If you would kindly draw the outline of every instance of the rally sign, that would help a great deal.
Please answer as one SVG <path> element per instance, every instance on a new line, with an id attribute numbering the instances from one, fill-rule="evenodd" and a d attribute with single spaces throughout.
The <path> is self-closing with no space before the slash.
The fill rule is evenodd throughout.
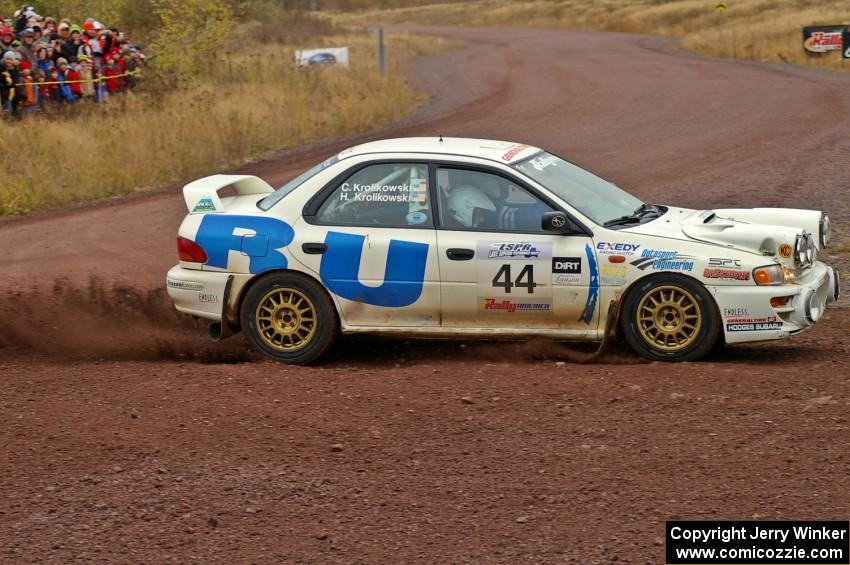
<path id="1" fill-rule="evenodd" d="M 340 48 L 330 48 L 306 50 L 296 50 L 295 55 L 295 61 L 297 66 L 301 67 L 324 66 L 334 66 L 338 65 L 347 67 L 349 64 L 349 54 L 347 46 Z"/>
<path id="2" fill-rule="evenodd" d="M 820 54 L 835 50 L 841 50 L 846 55 L 846 49 L 842 47 L 850 47 L 846 42 L 843 42 L 843 38 L 849 27 L 845 25 L 829 25 L 827 26 L 808 26 L 803 28 L 803 45 L 805 50 L 809 53 L 813 53 Z"/>

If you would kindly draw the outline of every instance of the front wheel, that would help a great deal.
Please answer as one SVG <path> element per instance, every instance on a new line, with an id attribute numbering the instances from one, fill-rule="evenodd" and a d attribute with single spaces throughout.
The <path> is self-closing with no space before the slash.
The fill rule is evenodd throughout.
<path id="1" fill-rule="evenodd" d="M 636 352 L 647 359 L 671 361 L 693 361 L 701 358 L 714 348 L 720 333 L 719 317 L 712 298 L 706 289 L 698 282 L 680 275 L 671 274 L 651 278 L 640 282 L 628 293 L 623 305 L 622 327 L 626 340 Z"/>
<path id="2" fill-rule="evenodd" d="M 327 351 L 335 339 L 338 332 L 337 318 L 332 302 L 319 284 L 305 276 L 293 273 L 277 273 L 265 277 L 249 289 L 243 300 L 241 310 L 241 322 L 253 346 L 262 353 L 278 361 L 290 364 L 307 364 L 317 359 Z"/>

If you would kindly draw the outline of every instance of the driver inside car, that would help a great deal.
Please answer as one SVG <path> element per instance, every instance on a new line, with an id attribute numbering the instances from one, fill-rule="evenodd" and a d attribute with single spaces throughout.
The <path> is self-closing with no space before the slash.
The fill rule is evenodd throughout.
<path id="1" fill-rule="evenodd" d="M 489 177 L 485 186 L 477 182 L 478 187 L 466 184 L 451 186 L 442 185 L 444 193 L 448 193 L 448 209 L 450 217 L 464 228 L 475 228 L 484 231 L 519 231 L 538 232 L 541 228 L 541 220 L 543 213 L 551 209 L 545 204 L 518 188 L 514 188 L 515 193 L 511 195 L 511 188 L 508 184 L 497 181 L 495 177 Z M 485 180 L 479 176 L 477 180 Z"/>

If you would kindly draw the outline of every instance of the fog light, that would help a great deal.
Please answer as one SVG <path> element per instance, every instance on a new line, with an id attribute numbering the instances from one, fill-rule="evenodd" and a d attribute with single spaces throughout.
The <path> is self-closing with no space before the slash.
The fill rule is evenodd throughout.
<path id="1" fill-rule="evenodd" d="M 811 324 L 817 322 L 821 315 L 822 309 L 819 299 L 816 292 L 810 291 L 805 304 L 805 311 L 806 317 Z"/>

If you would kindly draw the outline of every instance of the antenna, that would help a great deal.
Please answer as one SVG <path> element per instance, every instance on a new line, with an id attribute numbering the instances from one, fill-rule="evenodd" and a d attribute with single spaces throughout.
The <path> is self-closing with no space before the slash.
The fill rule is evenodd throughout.
<path id="1" fill-rule="evenodd" d="M 443 137 L 440 133 L 439 138 L 439 142 L 443 142 L 444 140 L 443 141 Z"/>

